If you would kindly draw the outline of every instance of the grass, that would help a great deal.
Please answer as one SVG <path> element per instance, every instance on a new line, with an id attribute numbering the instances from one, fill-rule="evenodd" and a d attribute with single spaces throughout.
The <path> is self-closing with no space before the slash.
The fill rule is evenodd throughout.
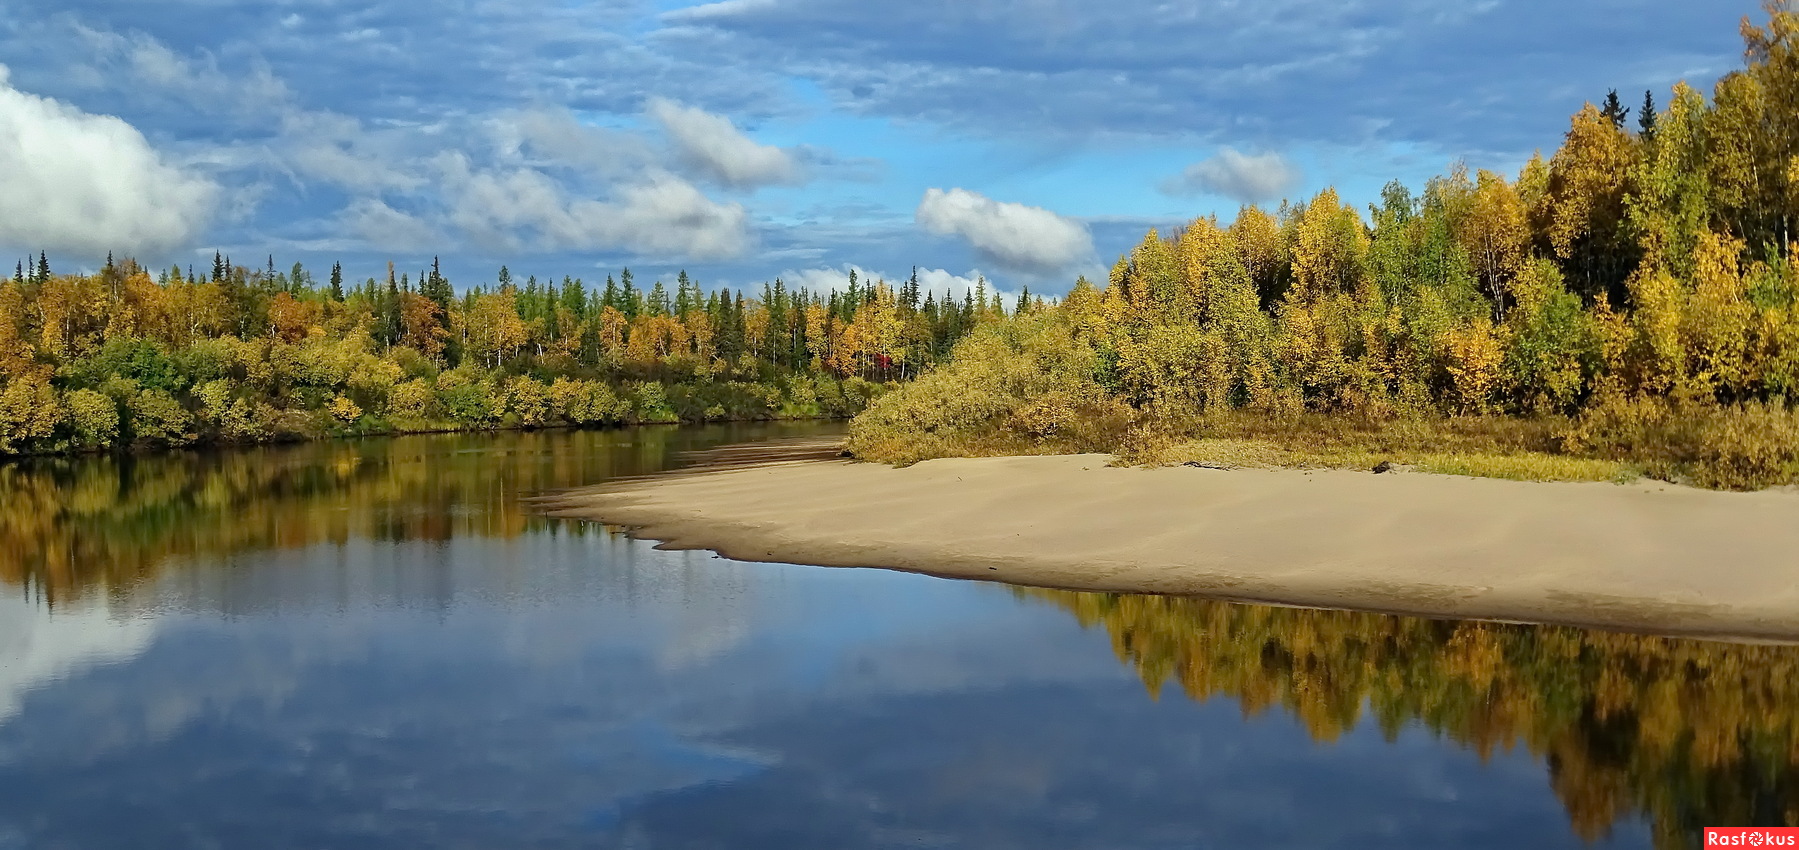
<path id="1" fill-rule="evenodd" d="M 1287 447 L 1268 440 L 1221 438 L 1203 438 L 1169 444 L 1149 454 L 1138 454 L 1129 460 L 1142 465 L 1176 465 L 1192 463 L 1229 468 L 1279 468 L 1368 470 L 1385 461 L 1421 472 L 1525 481 L 1598 482 L 1628 483 L 1641 475 L 1634 467 L 1614 461 L 1534 452 L 1515 453 L 1390 451 L 1343 446 L 1321 449 Z"/>

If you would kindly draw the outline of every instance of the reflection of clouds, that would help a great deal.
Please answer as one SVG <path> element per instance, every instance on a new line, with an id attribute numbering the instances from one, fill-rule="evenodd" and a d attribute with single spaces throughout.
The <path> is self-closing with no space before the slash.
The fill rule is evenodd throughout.
<path id="1" fill-rule="evenodd" d="M 96 603 L 81 610 L 53 612 L 47 607 L 20 596 L 0 597 L 0 723 L 18 713 L 26 693 L 38 687 L 67 678 L 95 665 L 132 659 L 148 648 L 156 630 L 153 620 L 114 617 L 105 603 Z"/>
<path id="2" fill-rule="evenodd" d="M 1442 846 L 1468 846 L 1488 832 L 1519 847 L 1571 843 L 1538 761 L 1523 755 L 1480 766 L 1472 754 L 1411 729 L 1391 744 L 1365 725 L 1327 749 L 1315 746 L 1300 724 L 1279 713 L 1245 722 L 1234 702 L 1149 701 L 1130 666 L 1118 664 L 1105 633 L 999 587 L 885 572 L 735 563 L 614 538 L 531 533 L 511 540 L 317 546 L 179 570 L 134 591 L 129 607 L 163 616 L 153 647 L 93 675 L 57 677 L 0 729 L 0 823 L 32 824 L 21 846 L 190 846 L 199 838 L 221 846 L 442 846 L 453 835 L 465 846 L 888 846 L 938 843 L 990 847 L 1163 846 L 1266 845 L 1272 823 L 1293 846 L 1332 846 L 1420 833 Z M 127 801 L 95 819 L 92 800 Z"/>

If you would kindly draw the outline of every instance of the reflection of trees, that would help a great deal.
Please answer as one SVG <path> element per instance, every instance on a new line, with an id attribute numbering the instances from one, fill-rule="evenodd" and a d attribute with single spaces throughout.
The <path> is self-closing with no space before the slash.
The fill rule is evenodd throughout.
<path id="1" fill-rule="evenodd" d="M 519 507 L 519 499 L 546 491 L 662 469 L 680 452 L 758 433 L 736 425 L 704 429 L 647 427 L 615 431 L 567 431 L 481 435 L 439 435 L 136 457 L 52 458 L 0 465 L 0 582 L 28 587 L 51 603 L 149 580 L 174 559 L 368 538 L 382 540 L 444 540 L 457 536 L 512 537 L 541 522 Z"/>
<path id="2" fill-rule="evenodd" d="M 1229 695 L 1250 715 L 1278 706 L 1296 715 L 1319 741 L 1333 741 L 1369 715 L 1391 739 L 1407 724 L 1418 724 L 1487 756 L 1521 746 L 1549 763 L 1551 782 L 1581 837 L 1599 839 L 1620 819 L 1640 812 L 1651 820 L 1659 847 L 1695 845 L 1705 825 L 1799 825 L 1799 647 L 1734 644 L 1610 633 L 1573 628 L 1462 622 L 1346 612 L 1242 605 L 1201 599 L 1019 590 L 1021 594 L 1068 608 L 1085 626 L 1104 625 L 1120 658 L 1134 665 L 1152 694 L 1174 682 L 1195 701 Z"/>

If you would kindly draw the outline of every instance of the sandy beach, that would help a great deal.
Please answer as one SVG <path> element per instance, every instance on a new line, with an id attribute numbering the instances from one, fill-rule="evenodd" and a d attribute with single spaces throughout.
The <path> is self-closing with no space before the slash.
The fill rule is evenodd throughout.
<path id="1" fill-rule="evenodd" d="M 545 504 L 548 514 L 624 526 L 669 548 L 706 549 L 740 560 L 897 569 L 943 576 L 1082 590 L 1192 594 L 1247 601 L 1450 617 L 1570 624 L 1708 637 L 1799 641 L 1799 493 L 1717 493 L 1646 481 L 1628 485 L 1531 483 L 1407 473 L 1111 467 L 1105 455 L 934 460 L 903 469 L 841 460 L 811 460 L 698 471 L 573 491 Z"/>

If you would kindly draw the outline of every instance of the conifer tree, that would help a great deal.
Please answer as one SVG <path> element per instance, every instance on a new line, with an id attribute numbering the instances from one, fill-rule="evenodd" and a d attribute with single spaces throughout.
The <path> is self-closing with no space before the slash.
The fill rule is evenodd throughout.
<path id="1" fill-rule="evenodd" d="M 41 283 L 47 282 L 51 276 L 51 270 L 48 262 L 46 253 L 40 251 L 37 268 L 36 278 L 36 282 Z"/>
<path id="2" fill-rule="evenodd" d="M 1616 90 L 1612 89 L 1608 93 L 1601 110 L 1601 115 L 1611 122 L 1615 128 L 1622 128 L 1629 114 L 1629 110 L 1622 105 Z"/>
<path id="3" fill-rule="evenodd" d="M 1639 125 L 1641 138 L 1647 141 L 1651 141 L 1655 138 L 1657 118 L 1657 110 L 1654 102 L 1652 90 L 1646 90 L 1643 104 L 1639 111 Z"/>
<path id="4" fill-rule="evenodd" d="M 338 303 L 343 303 L 345 296 L 343 285 L 343 278 L 341 266 L 341 262 L 334 262 L 329 282 L 331 300 Z"/>

